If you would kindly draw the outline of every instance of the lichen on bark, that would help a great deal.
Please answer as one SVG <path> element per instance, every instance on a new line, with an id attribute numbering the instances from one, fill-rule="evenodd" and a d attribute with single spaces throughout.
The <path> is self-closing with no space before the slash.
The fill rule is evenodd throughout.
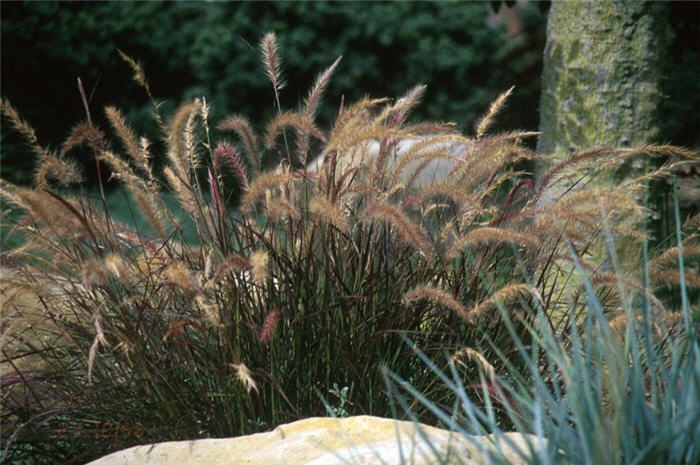
<path id="1" fill-rule="evenodd" d="M 614 1 L 576 1 L 553 1 L 548 20 L 540 111 L 540 135 L 537 152 L 550 155 L 555 159 L 562 159 L 572 153 L 600 146 L 628 146 L 655 141 L 659 138 L 657 109 L 660 101 L 661 62 L 666 43 L 667 7 L 664 2 L 626 0 Z"/>

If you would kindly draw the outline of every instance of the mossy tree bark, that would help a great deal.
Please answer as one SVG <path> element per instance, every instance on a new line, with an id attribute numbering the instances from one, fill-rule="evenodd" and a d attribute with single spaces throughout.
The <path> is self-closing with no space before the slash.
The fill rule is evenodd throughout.
<path id="1" fill-rule="evenodd" d="M 551 154 L 554 160 L 566 158 L 569 154 L 599 146 L 630 146 L 645 142 L 653 142 L 658 138 L 657 109 L 660 99 L 661 63 L 665 46 L 665 35 L 667 8 L 665 2 L 630 0 L 590 0 L 553 1 L 549 14 L 544 62 L 540 114 L 540 137 L 538 143 L 538 153 Z"/>
<path id="2" fill-rule="evenodd" d="M 659 118 L 657 110 L 661 100 L 662 65 L 667 42 L 667 27 L 668 5 L 664 2 L 644 0 L 554 0 L 548 18 L 540 110 L 540 135 L 537 152 L 548 157 L 537 165 L 537 172 L 540 176 L 551 164 L 567 159 L 571 154 L 598 147 L 629 147 L 644 143 L 658 142 L 659 136 Z M 625 269 L 639 265 L 639 242 L 625 241 L 615 246 Z M 541 199 L 546 203 L 562 194 L 569 186 L 563 182 Z M 599 175 L 594 181 L 600 185 L 616 181 Z M 607 254 L 598 247 L 598 260 L 604 261 Z"/>

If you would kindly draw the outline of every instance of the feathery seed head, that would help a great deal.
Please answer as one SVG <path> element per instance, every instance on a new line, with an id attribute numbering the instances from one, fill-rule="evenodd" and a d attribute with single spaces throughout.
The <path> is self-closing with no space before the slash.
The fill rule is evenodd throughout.
<path id="1" fill-rule="evenodd" d="M 266 342 L 271 339 L 273 335 L 280 318 L 280 313 L 276 308 L 272 308 L 267 314 L 263 322 L 259 335 L 259 340 L 262 342 Z"/>
<path id="2" fill-rule="evenodd" d="M 251 269 L 253 277 L 259 285 L 264 285 L 266 281 L 269 274 L 269 269 L 268 265 L 269 261 L 269 256 L 267 252 L 263 250 L 257 250 L 251 255 L 250 259 Z"/>
<path id="3" fill-rule="evenodd" d="M 114 107 L 109 106 L 105 108 L 105 113 L 120 139 L 127 150 L 127 153 L 137 164 L 141 168 L 146 172 L 149 172 L 148 163 L 148 159 L 143 157 L 143 152 L 136 136 L 125 120 L 121 112 Z"/>
<path id="4" fill-rule="evenodd" d="M 251 165 L 259 172 L 261 169 L 261 158 L 258 146 L 257 138 L 248 120 L 241 116 L 232 116 L 227 118 L 218 125 L 218 130 L 231 130 L 235 132 L 243 142 L 243 146 L 247 152 L 247 156 Z"/>
<path id="5" fill-rule="evenodd" d="M 248 393 L 250 393 L 251 389 L 258 392 L 258 387 L 246 365 L 242 363 L 238 364 L 231 364 L 231 367 L 235 370 L 235 374 L 237 378 L 243 385 Z"/>
<path id="6" fill-rule="evenodd" d="M 218 171 L 222 161 L 226 161 L 234 172 L 238 180 L 244 188 L 248 185 L 248 171 L 239 154 L 235 147 L 226 142 L 219 142 L 214 151 L 214 161 L 213 159 L 215 173 Z"/>
<path id="7" fill-rule="evenodd" d="M 141 64 L 118 49 L 118 52 L 122 59 L 127 62 L 134 72 L 133 79 L 146 90 L 147 93 L 150 97 L 150 89 L 144 72 Z"/>
<path id="8" fill-rule="evenodd" d="M 219 307 L 209 298 L 203 294 L 199 293 L 195 298 L 196 303 L 204 314 L 204 318 L 211 326 L 215 328 L 219 328 L 223 327 L 221 316 L 219 311 Z"/>
<path id="9" fill-rule="evenodd" d="M 428 261 L 432 260 L 432 249 L 431 244 L 423 230 L 411 221 L 396 207 L 386 203 L 374 202 L 369 205 L 363 210 L 361 221 L 367 221 L 378 220 L 385 221 L 395 227 L 398 234 L 404 242 L 412 246 L 424 254 Z"/>
<path id="10" fill-rule="evenodd" d="M 104 260 L 104 267 L 114 276 L 118 279 L 122 279 L 126 278 L 127 274 L 125 265 L 121 257 L 116 254 L 112 253 L 106 256 Z"/>
<path id="11" fill-rule="evenodd" d="M 403 297 L 403 302 L 406 304 L 422 299 L 426 299 L 442 305 L 455 313 L 465 321 L 469 321 L 467 310 L 457 299 L 447 292 L 436 287 L 425 285 L 421 285 L 409 290 Z"/>
<path id="12" fill-rule="evenodd" d="M 176 112 L 171 121 L 168 136 L 168 156 L 170 165 L 182 180 L 188 179 L 191 165 L 191 153 L 194 148 L 192 143 L 194 119 L 199 111 L 201 104 L 198 100 L 182 105 Z"/>
<path id="13" fill-rule="evenodd" d="M 481 353 L 470 347 L 466 347 L 453 354 L 450 358 L 450 363 L 460 363 L 461 365 L 465 365 L 462 360 L 465 356 L 470 360 L 478 364 L 479 367 L 484 370 L 490 382 L 494 385 L 495 379 L 495 369 Z"/>
<path id="14" fill-rule="evenodd" d="M 180 262 L 176 262 L 167 267 L 166 274 L 166 279 L 168 283 L 179 288 L 189 294 L 195 295 L 199 293 L 199 288 L 196 283 L 196 282 L 185 265 Z"/>
<path id="15" fill-rule="evenodd" d="M 342 58 L 342 55 L 334 61 L 332 65 L 319 75 L 316 81 L 312 87 L 305 101 L 303 113 L 307 116 L 311 118 L 315 116 L 319 103 L 330 81 L 332 75 Z"/>
<path id="16" fill-rule="evenodd" d="M 107 148 L 107 143 L 104 134 L 95 125 L 88 123 L 79 123 L 72 128 L 70 134 L 63 144 L 60 153 L 65 154 L 73 148 L 83 143 L 87 143 L 93 152 L 98 156 Z"/>
<path id="17" fill-rule="evenodd" d="M 264 145 L 268 150 L 272 150 L 275 146 L 275 142 L 278 136 L 282 133 L 285 128 L 290 127 L 295 129 L 299 132 L 312 135 L 315 138 L 324 142 L 326 141 L 324 134 L 316 127 L 313 121 L 309 116 L 302 114 L 290 112 L 285 112 L 277 115 L 269 122 L 266 128 Z"/>
<path id="18" fill-rule="evenodd" d="M 520 246 L 529 246 L 537 248 L 541 245 L 538 239 L 533 236 L 506 229 L 491 227 L 483 227 L 473 230 L 458 239 L 452 246 L 448 254 L 448 258 L 453 259 L 459 256 L 463 249 L 471 245 L 475 245 L 487 243 L 493 243 L 508 242 L 516 244 Z"/>
<path id="19" fill-rule="evenodd" d="M 49 177 L 57 181 L 62 187 L 66 187 L 72 184 L 80 183 L 82 179 L 78 166 L 72 161 L 59 158 L 54 152 L 46 152 L 44 158 L 39 163 L 35 170 L 34 179 L 35 186 L 39 189 L 48 189 L 49 185 L 48 181 Z"/>
<path id="20" fill-rule="evenodd" d="M 105 270 L 101 261 L 95 259 L 91 259 L 83 263 L 81 271 L 82 279 L 82 284 L 86 289 L 90 289 L 94 285 L 103 283 L 106 278 Z"/>
<path id="21" fill-rule="evenodd" d="M 484 116 L 477 122 L 476 129 L 476 138 L 480 139 L 485 133 L 491 125 L 497 113 L 498 113 L 514 90 L 514 86 L 503 93 L 492 103 Z"/>
<path id="22" fill-rule="evenodd" d="M 260 47 L 265 71 L 273 86 L 276 92 L 280 90 L 285 86 L 282 76 L 282 67 L 276 35 L 272 31 L 265 34 L 260 43 Z"/>
<path id="23" fill-rule="evenodd" d="M 250 262 L 245 258 L 237 254 L 233 254 L 225 259 L 211 279 L 208 282 L 209 286 L 216 284 L 220 279 L 223 275 L 232 270 L 246 270 L 250 268 Z"/>
<path id="24" fill-rule="evenodd" d="M 529 285 L 520 283 L 518 284 L 512 284 L 504 287 L 495 292 L 492 296 L 474 306 L 468 311 L 467 315 L 470 320 L 480 317 L 485 311 L 514 298 L 523 296 L 525 294 L 529 294 L 533 296 L 542 303 L 543 302 L 538 290 Z"/>
<path id="25" fill-rule="evenodd" d="M 291 202 L 282 197 L 272 197 L 271 192 L 267 191 L 266 196 L 265 211 L 268 218 L 272 222 L 286 219 L 297 220 L 301 217 L 298 211 Z"/>
<path id="26" fill-rule="evenodd" d="M 276 188 L 281 186 L 293 180 L 294 178 L 290 173 L 279 173 L 272 171 L 267 173 L 261 174 L 254 179 L 248 186 L 241 202 L 241 211 L 244 213 L 250 213 L 254 208 L 258 198 L 269 189 Z"/>
<path id="27" fill-rule="evenodd" d="M 324 195 L 317 195 L 310 201 L 310 211 L 342 232 L 347 233 L 349 229 L 348 222 L 346 218 L 341 213 Z"/>

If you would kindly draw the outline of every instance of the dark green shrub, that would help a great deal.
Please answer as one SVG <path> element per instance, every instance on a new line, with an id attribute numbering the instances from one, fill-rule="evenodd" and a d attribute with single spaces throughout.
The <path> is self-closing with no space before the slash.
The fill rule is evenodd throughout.
<path id="1" fill-rule="evenodd" d="M 149 115 L 152 110 L 142 91 L 128 82 L 129 68 L 120 63 L 118 49 L 140 60 L 152 80 L 151 87 L 157 100 L 178 96 L 183 101 L 165 101 L 164 112 L 172 112 L 180 103 L 200 96 L 214 103 L 211 117 L 214 122 L 231 113 L 243 114 L 257 126 L 264 124 L 274 112 L 267 83 L 258 65 L 259 57 L 253 46 L 263 30 L 276 30 L 284 50 L 286 90 L 281 96 L 283 106 L 293 108 L 319 70 L 341 54 L 346 56 L 336 79 L 330 85 L 328 102 L 320 108 L 319 120 L 325 124 L 332 122 L 342 95 L 347 103 L 369 95 L 375 97 L 398 96 L 417 83 L 432 83 L 425 98 L 429 104 L 417 110 L 420 118 L 456 121 L 460 127 L 470 126 L 479 112 L 503 89 L 515 84 L 518 89 L 502 127 L 536 128 L 532 103 L 537 101 L 544 18 L 536 7 L 522 12 L 524 35 L 508 39 L 501 25 L 486 26 L 489 9 L 486 3 L 354 2 L 92 2 L 8 2 L 2 4 L 3 95 L 24 111 L 44 143 L 54 147 L 63 142 L 65 128 L 86 117 L 76 86 L 76 77 L 82 77 L 97 124 L 106 123 L 97 110 L 110 104 L 125 109 L 130 122 L 139 132 L 151 133 L 156 130 Z M 26 156 L 21 150 L 2 144 L 4 178 L 28 183 Z M 75 152 L 91 181 L 96 182 L 89 152 Z"/>

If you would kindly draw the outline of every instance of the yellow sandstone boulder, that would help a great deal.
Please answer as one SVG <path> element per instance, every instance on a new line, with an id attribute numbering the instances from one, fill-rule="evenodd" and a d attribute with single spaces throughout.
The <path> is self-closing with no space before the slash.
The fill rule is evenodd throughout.
<path id="1" fill-rule="evenodd" d="M 380 465 L 425 465 L 441 464 L 488 465 L 487 451 L 500 447 L 509 464 L 525 464 L 531 450 L 537 450 L 538 442 L 535 436 L 508 433 L 496 444 L 493 436 L 465 436 L 429 426 L 369 416 L 356 416 L 347 418 L 310 418 L 283 425 L 270 432 L 234 438 L 169 442 L 134 447 L 108 455 L 87 465 L 325 465 Z"/>

